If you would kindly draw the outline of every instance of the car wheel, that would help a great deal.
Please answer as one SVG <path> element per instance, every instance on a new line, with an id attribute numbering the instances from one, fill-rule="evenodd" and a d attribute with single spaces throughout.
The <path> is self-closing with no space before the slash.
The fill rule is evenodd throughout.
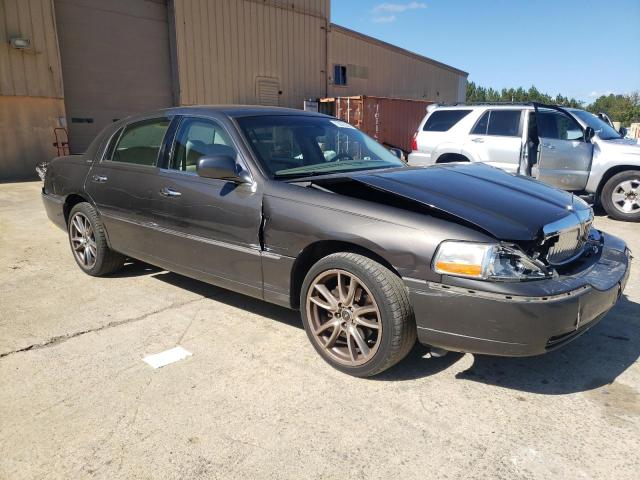
<path id="1" fill-rule="evenodd" d="M 601 192 L 601 202 L 603 207 L 609 216 L 616 219 L 626 221 L 640 221 L 640 171 L 631 170 L 622 172 L 615 175 L 608 180 Z"/>
<path id="2" fill-rule="evenodd" d="M 407 290 L 399 277 L 382 265 L 364 256 L 352 253 L 336 253 L 323 258 L 314 265 L 307 274 L 303 284 L 300 303 L 304 328 L 313 346 L 323 359 L 340 371 L 359 377 L 373 376 L 391 367 L 407 355 L 416 342 L 416 326 L 412 308 L 409 302 Z"/>
<path id="3" fill-rule="evenodd" d="M 81 269 L 86 273 L 92 276 L 103 276 L 119 270 L 124 264 L 125 257 L 109 248 L 106 240 L 104 227 L 94 207 L 88 203 L 82 202 L 74 206 L 69 215 L 68 227 L 69 241 L 74 258 Z"/>

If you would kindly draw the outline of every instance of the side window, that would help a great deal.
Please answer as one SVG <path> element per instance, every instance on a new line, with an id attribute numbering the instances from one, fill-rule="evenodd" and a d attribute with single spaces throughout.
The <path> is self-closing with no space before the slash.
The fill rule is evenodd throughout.
<path id="1" fill-rule="evenodd" d="M 216 123 L 210 120 L 194 118 L 187 118 L 182 121 L 175 141 L 173 153 L 170 163 L 169 168 L 175 170 L 196 174 L 197 163 L 202 157 L 222 154 L 231 156 L 235 158 L 236 152 L 228 135 L 224 129 Z"/>
<path id="2" fill-rule="evenodd" d="M 470 133 L 480 135 L 486 135 L 489 122 L 489 118 L 491 111 L 487 110 L 481 117 L 476 124 Z"/>
<path id="3" fill-rule="evenodd" d="M 539 136 L 543 138 L 563 140 L 571 141 L 580 140 L 584 138 L 582 129 L 578 123 L 572 118 L 560 112 L 552 111 L 538 111 L 538 128 Z"/>
<path id="4" fill-rule="evenodd" d="M 116 145 L 119 139 L 123 129 L 121 127 L 113 134 L 110 140 L 104 153 L 103 160 L 112 160 Z"/>
<path id="5" fill-rule="evenodd" d="M 128 125 L 120 137 L 111 159 L 112 161 L 142 165 L 153 166 L 156 164 L 159 152 L 166 132 L 171 121 L 168 118 L 147 120 Z"/>
<path id="6" fill-rule="evenodd" d="M 490 114 L 487 135 L 504 136 L 518 136 L 519 132 L 521 113 L 519 110 L 493 110 Z"/>
<path id="7" fill-rule="evenodd" d="M 425 123 L 422 131 L 431 131 L 442 132 L 447 131 L 469 114 L 472 110 L 437 110 L 431 114 Z"/>
<path id="8" fill-rule="evenodd" d="M 481 117 L 471 131 L 470 134 L 482 135 L 505 136 L 519 136 L 521 112 L 518 110 L 487 110 Z"/>

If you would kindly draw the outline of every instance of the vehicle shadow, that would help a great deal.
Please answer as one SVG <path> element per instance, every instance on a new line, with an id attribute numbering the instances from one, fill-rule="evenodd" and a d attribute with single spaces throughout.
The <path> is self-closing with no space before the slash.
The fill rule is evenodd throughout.
<path id="1" fill-rule="evenodd" d="M 303 326 L 298 312 L 245 295 L 211 285 L 207 283 L 187 277 L 171 272 L 159 270 L 151 275 L 152 278 L 165 282 L 182 289 L 188 290 L 202 296 L 224 304 L 233 307 L 283 323 L 287 325 L 302 329 Z"/>
<path id="2" fill-rule="evenodd" d="M 613 383 L 616 378 L 637 361 L 640 355 L 640 305 L 623 296 L 611 312 L 597 325 L 580 337 L 560 349 L 541 356 L 515 358 L 475 355 L 472 366 L 456 375 L 456 379 L 471 381 L 534 393 L 558 395 L 590 390 Z M 449 367 L 464 356 L 459 353 L 450 353 L 441 358 L 428 358 L 426 347 L 417 346 L 405 360 L 376 378 L 380 380 L 409 380 L 432 375 Z"/>
<path id="3" fill-rule="evenodd" d="M 112 273 L 109 277 L 114 278 L 121 278 L 134 277 L 152 274 L 153 273 L 161 272 L 162 269 L 146 263 L 136 260 L 127 260 L 122 268 L 116 272 Z"/>
<path id="4" fill-rule="evenodd" d="M 551 395 L 558 395 L 591 390 L 613 383 L 617 377 L 637 361 L 640 355 L 640 304 L 631 301 L 625 296 L 601 322 L 579 338 L 562 348 L 542 356 L 523 358 L 501 358 L 476 355 L 472 366 L 466 370 L 457 374 L 456 378 L 509 388 L 522 391 Z"/>
<path id="5" fill-rule="evenodd" d="M 624 295 L 618 303 L 600 323 L 572 342 L 558 350 L 536 357 L 512 358 L 475 355 L 471 367 L 455 375 L 458 380 L 472 381 L 517 390 L 550 395 L 556 395 L 591 390 L 611 383 L 640 358 L 640 305 Z M 303 328 L 298 312 L 177 274 L 159 269 L 140 262 L 133 262 L 123 270 L 119 276 L 149 275 L 153 278 L 225 304 L 297 328 Z M 378 381 L 402 381 L 418 379 L 437 374 L 454 365 L 464 354 L 452 352 L 441 358 L 430 357 L 428 347 L 417 344 L 405 359 L 387 371 L 373 378 Z"/>

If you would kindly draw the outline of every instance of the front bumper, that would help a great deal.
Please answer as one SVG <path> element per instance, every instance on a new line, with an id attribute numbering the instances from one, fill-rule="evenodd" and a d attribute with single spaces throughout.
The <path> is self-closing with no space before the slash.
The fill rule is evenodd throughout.
<path id="1" fill-rule="evenodd" d="M 483 284 L 479 281 L 472 287 L 405 278 L 416 317 L 419 341 L 424 344 L 454 351 L 505 356 L 528 356 L 541 354 L 564 345 L 593 326 L 615 305 L 625 286 L 630 270 L 630 253 L 623 241 L 613 236 L 604 235 L 604 242 L 596 257 L 580 271 L 548 280 L 514 283 L 484 283 L 493 290 L 472 288 Z"/>

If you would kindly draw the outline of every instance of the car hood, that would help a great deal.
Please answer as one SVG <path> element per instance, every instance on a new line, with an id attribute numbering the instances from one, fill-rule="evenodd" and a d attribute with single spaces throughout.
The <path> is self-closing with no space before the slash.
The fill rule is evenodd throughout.
<path id="1" fill-rule="evenodd" d="M 414 201 L 472 224 L 501 240 L 529 241 L 538 239 L 542 233 L 543 227 L 562 218 L 574 215 L 577 210 L 590 209 L 586 203 L 570 194 L 527 177 L 513 175 L 499 169 L 481 164 L 447 164 L 428 167 L 416 167 L 379 171 L 356 172 L 348 175 L 351 179 L 378 190 Z"/>
<path id="2" fill-rule="evenodd" d="M 619 138 L 621 139 L 600 140 L 606 147 L 607 150 L 614 150 L 618 153 L 637 155 L 640 155 L 640 139 L 627 139 Z"/>

